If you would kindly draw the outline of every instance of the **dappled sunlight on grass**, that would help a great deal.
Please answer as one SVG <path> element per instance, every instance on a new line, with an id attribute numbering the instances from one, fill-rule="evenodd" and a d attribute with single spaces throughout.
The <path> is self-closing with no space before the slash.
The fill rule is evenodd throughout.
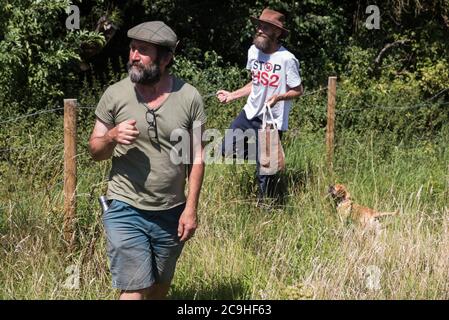
<path id="1" fill-rule="evenodd" d="M 408 144 L 393 146 L 376 134 L 363 136 L 341 132 L 335 155 L 335 176 L 327 175 L 322 134 L 308 133 L 288 137 L 286 141 L 287 168 L 280 178 L 287 188 L 282 204 L 275 201 L 264 207 L 256 208 L 255 165 L 232 165 L 216 164 L 207 166 L 199 209 L 199 228 L 195 237 L 186 246 L 181 256 L 170 293 L 171 299 L 448 299 L 449 239 L 448 233 L 449 157 L 447 148 L 439 143 L 423 144 L 412 147 Z M 76 220 L 77 248 L 71 255 L 66 250 L 62 233 L 63 209 L 62 172 L 56 169 L 51 176 L 42 162 L 43 170 L 16 178 L 12 166 L 2 173 L 0 220 L 1 239 L 0 266 L 1 299 L 115 299 L 117 292 L 111 288 L 98 196 L 104 193 L 109 162 L 93 163 L 85 154 L 80 156 L 78 187 L 78 215 Z M 381 218 L 381 232 L 363 233 L 349 222 L 340 221 L 326 192 L 328 184 L 335 182 L 346 183 L 357 203 L 382 210 L 399 210 L 399 216 Z M 69 266 L 74 266 L 80 281 L 76 289 L 67 285 L 74 271 Z"/>

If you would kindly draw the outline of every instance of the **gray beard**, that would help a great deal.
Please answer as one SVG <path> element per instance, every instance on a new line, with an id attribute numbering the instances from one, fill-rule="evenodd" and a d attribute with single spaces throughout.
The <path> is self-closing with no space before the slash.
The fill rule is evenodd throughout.
<path id="1" fill-rule="evenodd" d="M 253 40 L 253 44 L 254 44 L 256 48 L 264 52 L 266 52 L 269 50 L 271 42 L 271 39 L 267 38 L 264 38 L 256 35 Z"/>
<path id="2" fill-rule="evenodd" d="M 153 63 L 147 66 L 145 66 L 140 63 L 135 63 L 134 65 L 129 62 L 128 61 L 127 65 L 128 72 L 131 82 L 146 85 L 152 85 L 156 83 L 160 80 L 161 76 L 161 71 L 159 66 L 157 63 Z"/>

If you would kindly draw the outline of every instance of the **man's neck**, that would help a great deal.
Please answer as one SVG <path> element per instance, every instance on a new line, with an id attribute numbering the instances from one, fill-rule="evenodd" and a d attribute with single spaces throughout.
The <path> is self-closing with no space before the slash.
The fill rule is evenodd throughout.
<path id="1" fill-rule="evenodd" d="M 142 95 L 145 100 L 150 101 L 156 99 L 165 93 L 170 92 L 171 88 L 171 83 L 172 77 L 168 72 L 164 72 L 161 76 L 160 80 L 157 83 L 150 85 L 136 83 L 135 85 L 140 95 Z"/>
<path id="2" fill-rule="evenodd" d="M 276 52 L 280 49 L 281 45 L 282 44 L 280 44 L 276 42 L 277 43 L 273 43 L 266 51 L 262 51 L 263 53 L 268 54 L 272 54 Z"/>

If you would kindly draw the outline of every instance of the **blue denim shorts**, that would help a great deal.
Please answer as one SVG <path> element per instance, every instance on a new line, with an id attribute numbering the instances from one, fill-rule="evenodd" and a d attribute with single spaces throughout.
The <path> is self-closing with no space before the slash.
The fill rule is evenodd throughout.
<path id="1" fill-rule="evenodd" d="M 184 243 L 180 241 L 177 232 L 179 218 L 186 204 L 183 204 L 171 209 L 158 211 L 147 211 L 139 209 L 119 200 L 113 200 L 103 217 L 103 221 L 107 239 L 108 254 L 112 276 L 112 286 L 122 290 L 137 290 L 147 288 L 156 283 L 170 284 L 174 274 L 177 260 L 181 253 Z"/>

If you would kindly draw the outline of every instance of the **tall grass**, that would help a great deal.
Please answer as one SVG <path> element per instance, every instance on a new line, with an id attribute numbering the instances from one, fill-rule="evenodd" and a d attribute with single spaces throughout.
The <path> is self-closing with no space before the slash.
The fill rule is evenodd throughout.
<path id="1" fill-rule="evenodd" d="M 449 166 L 448 135 L 443 131 L 434 140 L 392 143 L 387 136 L 371 132 L 362 135 L 344 131 L 338 132 L 333 176 L 326 173 L 324 138 L 321 132 L 290 132 L 286 137 L 287 170 L 281 176 L 281 185 L 287 186 L 281 203 L 261 208 L 255 207 L 254 165 L 207 165 L 199 210 L 200 225 L 195 237 L 186 246 L 181 256 L 170 293 L 170 298 L 203 299 L 449 299 Z M 78 181 L 78 209 L 76 222 L 77 250 L 71 254 L 66 251 L 62 233 L 63 209 L 63 186 L 62 147 L 54 147 L 60 142 L 56 134 L 52 134 L 47 146 L 39 148 L 38 156 L 26 158 L 26 149 L 19 165 L 2 165 L 0 191 L 0 299 L 114 299 L 118 295 L 111 287 L 105 243 L 97 197 L 105 191 L 109 162 L 97 163 L 90 160 L 86 149 L 87 131 L 80 133 Z M 400 215 L 381 219 L 382 232 L 363 234 L 350 223 L 341 222 L 336 215 L 335 209 L 326 194 L 327 185 L 336 181 L 346 184 L 357 202 L 381 210 L 400 210 Z M 78 287 L 68 285 L 71 275 L 70 265 L 78 269 L 80 282 Z M 57 119 L 53 130 L 61 132 L 61 122 Z"/>

